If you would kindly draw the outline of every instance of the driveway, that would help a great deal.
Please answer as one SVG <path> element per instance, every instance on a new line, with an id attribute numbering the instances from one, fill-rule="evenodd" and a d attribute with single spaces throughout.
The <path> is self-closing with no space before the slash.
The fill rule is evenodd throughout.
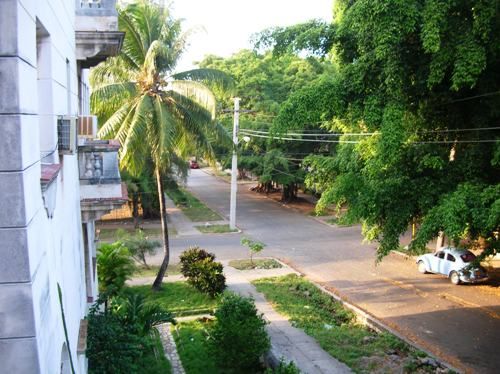
<path id="1" fill-rule="evenodd" d="M 249 185 L 239 185 L 237 206 L 237 225 L 249 236 L 266 244 L 262 256 L 275 256 L 290 264 L 309 278 L 334 290 L 341 296 L 379 319 L 399 332 L 463 371 L 479 373 L 497 373 L 500 366 L 500 356 L 497 351 L 500 346 L 500 290 L 493 286 L 452 286 L 447 279 L 434 275 L 419 274 L 413 261 L 395 254 L 390 255 L 377 266 L 374 261 L 375 248 L 373 244 L 363 244 L 359 226 L 347 227 L 332 227 L 319 222 L 313 218 L 301 214 L 248 190 Z M 188 189 L 211 207 L 227 217 L 229 213 L 229 184 L 200 170 L 192 170 L 188 180 Z M 225 234 L 221 235 L 202 235 L 174 238 L 171 243 L 174 257 L 189 245 L 200 245 L 216 253 L 219 259 L 245 257 L 247 253 L 239 243 L 241 235 Z"/>

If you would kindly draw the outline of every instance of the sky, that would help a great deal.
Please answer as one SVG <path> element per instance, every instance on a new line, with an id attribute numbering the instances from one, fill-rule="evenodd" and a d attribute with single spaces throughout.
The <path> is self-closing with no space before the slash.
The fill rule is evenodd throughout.
<path id="1" fill-rule="evenodd" d="M 172 7 L 172 13 L 174 17 L 184 19 L 183 29 L 195 31 L 189 37 L 189 44 L 177 67 L 176 71 L 182 71 L 194 68 L 193 62 L 202 60 L 205 55 L 210 54 L 227 57 L 242 49 L 252 47 L 248 40 L 252 34 L 274 26 L 287 26 L 303 22 L 315 18 L 330 21 L 332 16 L 332 8 L 333 0 L 196 0 L 173 0 Z"/>

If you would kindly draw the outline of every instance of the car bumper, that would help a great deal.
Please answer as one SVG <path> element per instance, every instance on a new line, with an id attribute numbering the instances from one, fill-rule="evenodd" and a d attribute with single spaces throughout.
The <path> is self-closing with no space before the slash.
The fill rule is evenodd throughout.
<path id="1" fill-rule="evenodd" d="M 467 276 L 461 275 L 460 278 L 461 281 L 465 283 L 480 283 L 484 282 L 488 280 L 488 276 L 469 277 Z"/>

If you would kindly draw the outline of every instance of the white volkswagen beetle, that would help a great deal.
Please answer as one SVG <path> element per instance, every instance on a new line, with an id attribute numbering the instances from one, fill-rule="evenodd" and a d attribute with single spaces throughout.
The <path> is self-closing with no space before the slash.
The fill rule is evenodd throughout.
<path id="1" fill-rule="evenodd" d="M 418 257 L 416 261 L 419 273 L 433 273 L 442 274 L 448 277 L 453 284 L 457 285 L 462 282 L 467 283 L 474 283 L 486 280 L 488 278 L 485 270 L 479 266 L 473 266 L 473 262 L 476 257 L 473 253 L 467 250 L 459 249 L 451 247 L 445 247 L 434 253 L 426 254 Z"/>

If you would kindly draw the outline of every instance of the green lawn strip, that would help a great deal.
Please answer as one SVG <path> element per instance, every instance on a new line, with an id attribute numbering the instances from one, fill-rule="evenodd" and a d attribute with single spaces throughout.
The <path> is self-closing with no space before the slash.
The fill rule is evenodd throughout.
<path id="1" fill-rule="evenodd" d="M 99 240 L 104 241 L 114 241 L 119 240 L 118 229 L 112 228 L 99 228 Z M 143 231 L 145 235 L 151 239 L 161 239 L 162 235 L 161 228 L 144 228 Z M 135 229 L 131 227 L 122 228 L 125 232 L 131 235 L 135 235 L 139 229 Z M 169 235 L 177 235 L 177 232 L 174 227 L 171 225 L 168 227 Z"/>
<path id="2" fill-rule="evenodd" d="M 353 313 L 346 309 L 329 295 L 321 291 L 311 283 L 295 275 L 280 277 L 260 279 L 253 282 L 259 292 L 263 293 L 279 312 L 289 317 L 291 322 L 294 326 L 302 329 L 309 335 L 316 339 L 322 348 L 357 372 L 369 372 L 373 367 L 364 367 L 361 358 L 378 356 L 384 358 L 387 352 L 393 352 L 404 359 L 408 356 L 416 357 L 419 353 L 410 348 L 406 343 L 388 333 L 376 333 L 364 326 L 357 324 Z"/>
<path id="3" fill-rule="evenodd" d="M 214 356 L 210 352 L 207 339 L 207 334 L 206 330 L 212 321 L 198 321 L 182 322 L 172 328 L 172 333 L 176 342 L 177 350 L 185 370 L 187 374 L 216 374 L 221 373 L 214 360 Z"/>
<path id="4" fill-rule="evenodd" d="M 206 226 L 206 225 L 195 226 L 196 229 L 203 233 L 226 233 L 235 232 L 239 231 L 235 229 L 230 229 L 229 225 L 227 224 L 218 224 L 214 225 L 210 225 Z"/>
<path id="5" fill-rule="evenodd" d="M 163 348 L 158 331 L 155 329 L 153 329 L 151 338 L 151 349 L 148 350 L 142 358 L 140 365 L 142 374 L 156 374 L 160 373 L 165 374 L 170 374 L 172 371 L 171 364 L 165 356 Z"/>
<path id="6" fill-rule="evenodd" d="M 168 188 L 166 193 L 191 221 L 195 222 L 218 221 L 223 219 L 221 216 L 209 208 L 187 191 L 182 189 Z"/>
<path id="7" fill-rule="evenodd" d="M 134 272 L 134 277 L 153 277 L 157 275 L 159 269 L 159 265 L 150 265 L 149 268 L 148 268 L 143 265 L 138 265 L 135 274 Z M 176 275 L 180 274 L 180 265 L 178 264 L 170 264 L 167 269 L 167 273 L 166 271 L 167 276 L 170 275 Z"/>
<path id="8" fill-rule="evenodd" d="M 126 288 L 123 292 L 130 293 L 136 293 L 141 294 L 146 297 L 147 301 L 158 303 L 163 305 L 177 317 L 181 316 L 202 314 L 207 313 L 211 313 L 215 309 L 219 302 L 219 298 L 211 298 L 195 289 L 186 282 L 170 282 L 163 283 L 161 291 L 153 291 L 150 285 L 142 286 L 131 286 Z"/>
<path id="9" fill-rule="evenodd" d="M 263 269 L 269 269 L 282 268 L 282 265 L 277 261 L 273 259 L 253 259 L 253 265 L 250 259 L 231 260 L 228 265 L 239 270 Z"/>

